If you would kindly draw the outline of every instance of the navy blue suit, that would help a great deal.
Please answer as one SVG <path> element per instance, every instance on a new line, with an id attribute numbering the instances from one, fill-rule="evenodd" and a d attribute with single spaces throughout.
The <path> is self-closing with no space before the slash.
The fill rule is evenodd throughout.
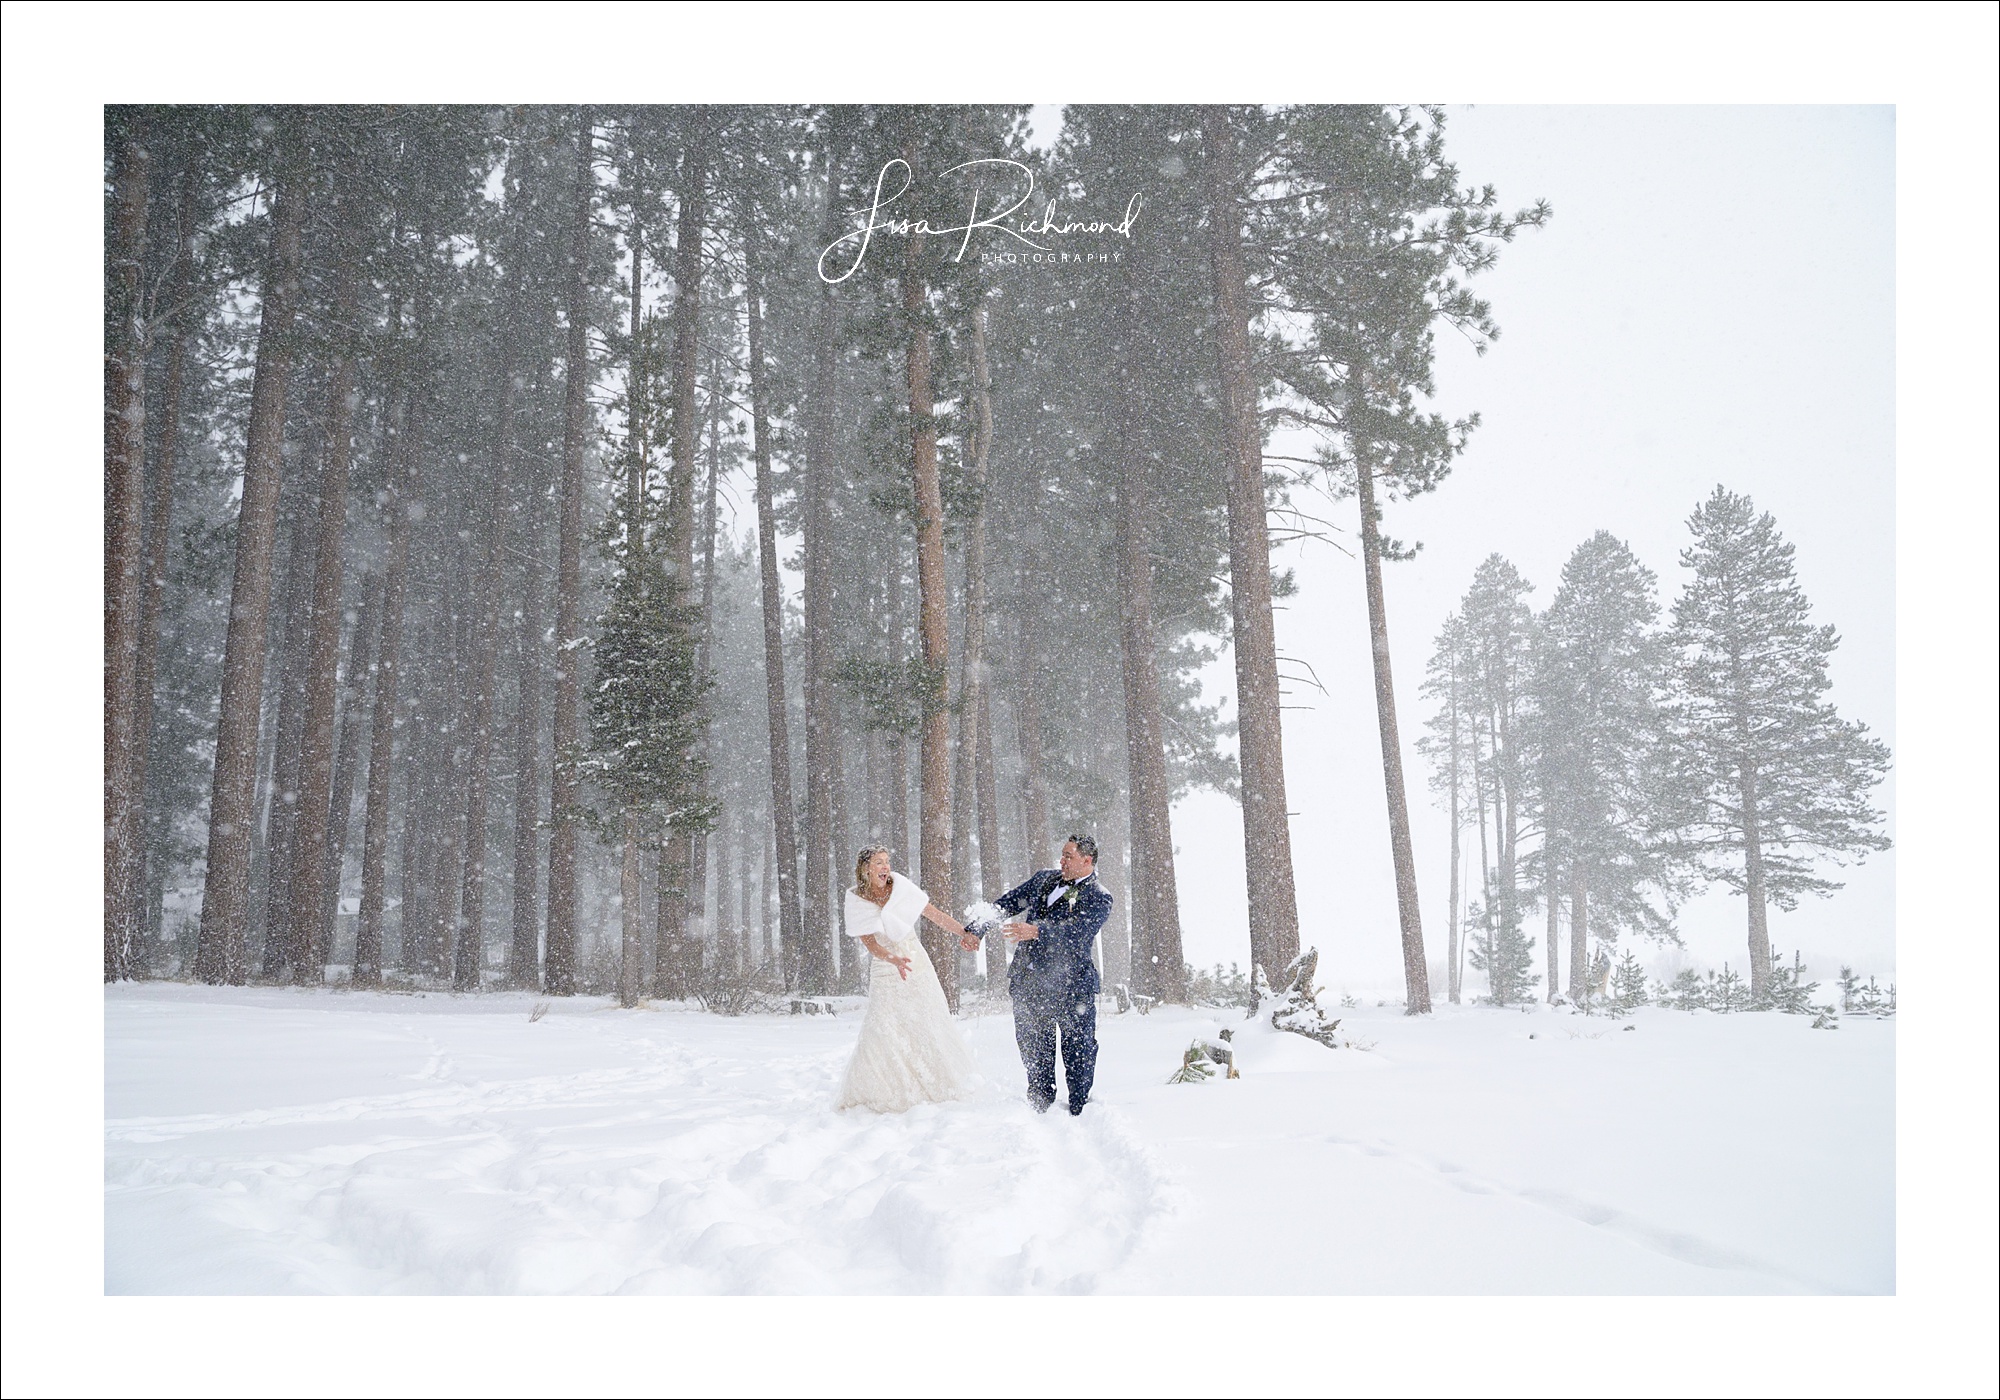
<path id="1" fill-rule="evenodd" d="M 1114 902 L 1094 873 L 1049 902 L 1050 891 L 1065 883 L 1058 869 L 1042 870 L 994 902 L 1000 909 L 1036 926 L 1038 937 L 1015 944 L 1008 974 L 1017 1041 L 1026 1068 L 1030 1098 L 1044 1108 L 1054 1099 L 1058 1039 L 1071 1111 L 1080 1111 L 1091 1090 L 1097 1053 L 1094 1002 L 1101 982 L 1090 956 L 1094 941 L 1107 920 Z"/>

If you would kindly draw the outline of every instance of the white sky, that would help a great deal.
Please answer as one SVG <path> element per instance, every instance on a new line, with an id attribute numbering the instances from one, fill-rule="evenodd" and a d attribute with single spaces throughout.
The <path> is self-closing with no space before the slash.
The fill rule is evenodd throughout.
<path id="1" fill-rule="evenodd" d="M 1444 957 L 1447 824 L 1425 789 L 1426 768 L 1411 748 L 1423 714 L 1417 691 L 1436 631 L 1489 551 L 1505 553 L 1537 587 L 1535 607 L 1546 606 L 1568 553 L 1599 527 L 1619 535 L 1660 578 L 1663 608 L 1678 588 L 1686 515 L 1719 482 L 1752 496 L 1797 547 L 1797 569 L 1818 621 L 1835 623 L 1844 639 L 1833 666 L 1835 704 L 1894 745 L 1894 117 L 1890 108 L 1486 107 L 1453 110 L 1446 147 L 1467 181 L 1494 184 L 1509 209 L 1548 197 L 1556 218 L 1510 247 L 1477 287 L 1492 303 L 1504 334 L 1483 360 L 1452 336 L 1442 341 L 1439 408 L 1484 419 L 1451 479 L 1431 497 L 1387 511 L 1388 532 L 1425 545 L 1416 561 L 1389 566 L 1385 583 L 1427 945 L 1434 964 Z M 1287 781 L 1305 942 L 1319 945 L 1328 986 L 1401 992 L 1396 916 L 1359 563 L 1311 542 L 1280 555 L 1298 566 L 1302 593 L 1278 619 L 1280 649 L 1310 662 L 1331 695 L 1293 689 L 1286 718 Z M 1199 964 L 1247 957 L 1240 819 L 1233 803 L 1201 794 L 1175 809 L 1186 953 Z M 1846 890 L 1772 919 L 1775 946 L 1804 949 L 1815 974 L 1832 977 L 1841 959 L 1886 977 L 1894 972 L 1894 851 L 1848 872 Z M 1695 961 L 1744 965 L 1744 906 L 1720 892 L 1687 907 L 1680 928 Z M 1232 663 L 1225 658 L 1206 676 L 1210 693 L 1234 693 Z M 1335 517 L 1352 529 L 1351 501 Z"/>

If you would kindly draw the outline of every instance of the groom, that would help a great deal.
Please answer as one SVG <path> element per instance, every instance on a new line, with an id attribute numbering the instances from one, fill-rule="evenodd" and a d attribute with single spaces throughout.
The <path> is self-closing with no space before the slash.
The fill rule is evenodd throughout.
<path id="1" fill-rule="evenodd" d="M 1064 843 L 1058 868 L 1040 871 L 994 902 L 1001 911 L 1023 917 L 998 929 L 1015 948 L 1008 976 L 1018 1046 L 1026 1069 L 1030 1102 L 1038 1112 L 1045 1112 L 1054 1099 L 1058 1039 L 1071 1115 L 1081 1114 L 1092 1087 L 1096 1057 L 1095 1000 L 1101 982 L 1091 956 L 1094 940 L 1106 922 L 1114 902 L 1095 874 L 1096 842 L 1089 836 L 1073 835 Z M 980 947 L 979 934 L 968 931 L 960 943 L 969 952 Z"/>

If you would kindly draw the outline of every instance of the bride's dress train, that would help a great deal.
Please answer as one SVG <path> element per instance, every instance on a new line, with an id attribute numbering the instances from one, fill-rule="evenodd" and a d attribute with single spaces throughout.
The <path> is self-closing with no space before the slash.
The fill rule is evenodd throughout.
<path id="1" fill-rule="evenodd" d="M 916 922 L 929 899 L 908 877 L 898 874 L 887 907 L 879 908 L 849 892 L 847 914 L 850 937 L 872 932 L 892 955 L 909 958 L 909 976 L 903 979 L 893 963 L 872 957 L 867 1007 L 859 1037 L 843 1078 L 835 1108 L 859 1107 L 885 1113 L 901 1112 L 918 1104 L 966 1098 L 978 1082 L 976 1063 L 949 1010 L 939 979 L 916 933 Z"/>

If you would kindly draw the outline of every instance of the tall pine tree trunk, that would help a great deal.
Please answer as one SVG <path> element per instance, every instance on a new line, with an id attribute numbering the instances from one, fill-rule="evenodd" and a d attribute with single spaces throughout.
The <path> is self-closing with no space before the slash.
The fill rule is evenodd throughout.
<path id="1" fill-rule="evenodd" d="M 974 309 L 971 332 L 976 423 L 971 464 L 971 481 L 975 504 L 967 529 L 965 549 L 965 639 L 963 643 L 961 697 L 964 712 L 959 740 L 967 758 L 973 822 L 978 829 L 978 879 L 975 883 L 969 863 L 961 879 L 966 899 L 979 899 L 1004 891 L 993 788 L 994 778 L 988 704 L 989 676 L 984 654 L 987 614 L 985 493 L 995 427 L 987 339 L 987 308 L 983 299 Z"/>
<path id="2" fill-rule="evenodd" d="M 969 579 L 961 586 L 961 666 L 956 707 L 957 722 L 952 749 L 951 864 L 958 888 L 968 900 L 977 896 L 979 885 L 973 847 L 977 800 L 975 766 L 977 723 L 976 684 L 967 673 L 964 650 L 969 644 L 970 606 L 965 602 L 969 589 Z M 966 954 L 959 957 L 962 975 L 966 970 Z"/>
<path id="3" fill-rule="evenodd" d="M 1002 849 L 997 798 L 997 770 L 990 705 L 991 685 L 982 685 L 978 699 L 979 714 L 975 758 L 975 777 L 977 786 L 979 855 L 983 898 L 1003 892 L 1008 887 L 1009 873 Z M 985 951 L 989 987 L 999 985 L 992 980 L 1005 971 L 1005 937 L 988 937 Z"/>
<path id="4" fill-rule="evenodd" d="M 1381 569 L 1381 544 L 1372 464 L 1365 450 L 1357 450 L 1355 457 L 1363 543 L 1363 559 L 1369 617 L 1377 715 L 1399 909 L 1399 922 L 1406 987 L 1406 1015 L 1425 1014 L 1431 1010 L 1428 968 L 1424 947 L 1406 789 L 1401 757 Z"/>
<path id="5" fill-rule="evenodd" d="M 1029 574 L 1025 559 L 1036 554 L 1039 533 L 1031 520 L 1022 547 L 1022 561 L 1017 571 L 1015 625 L 1017 675 L 1010 677 L 1010 692 L 1016 724 L 1017 747 L 1023 765 L 1022 812 L 1025 843 L 1024 865 L 1032 872 L 1053 866 L 1042 736 L 1038 660 L 1039 643 L 1034 633 L 1028 589 Z"/>
<path id="6" fill-rule="evenodd" d="M 317 504 L 319 523 L 313 567 L 313 597 L 306 650 L 301 735 L 292 846 L 293 862 L 285 957 L 293 981 L 315 986 L 324 978 L 319 953 L 324 941 L 319 921 L 331 854 L 330 833 L 342 615 L 342 541 L 350 463 L 354 368 L 350 357 L 337 362 L 329 391 L 328 436 Z"/>
<path id="7" fill-rule="evenodd" d="M 737 906 L 735 917 L 738 940 L 739 972 L 746 976 L 755 972 L 763 960 L 762 947 L 753 899 L 755 875 L 754 852 L 761 844 L 762 825 L 757 818 L 754 794 L 746 793 L 744 805 L 737 813 L 737 876 L 736 887 Z"/>
<path id="8" fill-rule="evenodd" d="M 198 168 L 191 152 L 183 155 L 178 212 L 178 244 L 170 282 L 173 313 L 161 401 L 162 415 L 148 487 L 150 506 L 146 532 L 142 617 L 137 641 L 133 709 L 134 723 L 129 790 L 142 810 L 137 826 L 138 849 L 130 853 L 133 888 L 143 884 L 146 909 L 164 913 L 153 891 L 164 891 L 164 863 L 152 849 L 152 833 L 166 818 L 162 812 L 145 813 L 148 769 L 153 729 L 155 682 L 159 641 L 165 610 L 167 580 L 171 567 L 173 503 L 177 474 L 180 425 L 188 350 L 203 317 L 194 307 L 192 242 L 197 215 Z M 152 914 L 140 919 L 151 934 Z"/>
<path id="9" fill-rule="evenodd" d="M 1007 888 L 1008 870 L 1002 847 L 999 818 L 997 773 L 991 699 L 993 690 L 990 664 L 983 666 L 977 700 L 977 723 L 974 762 L 977 802 L 977 822 L 981 879 L 985 894 L 996 894 Z M 1004 973 L 1005 939 L 996 937 L 987 940 L 989 986 L 999 985 L 992 979 Z M 983 412 L 991 429 L 990 407 Z M 980 632 L 983 647 L 985 624 L 983 620 Z M 981 608 L 982 620 L 987 610 L 983 600 Z M 983 326 L 981 337 L 983 361 Z M 981 450 L 984 456 L 990 447 Z"/>
<path id="10" fill-rule="evenodd" d="M 629 240 L 631 257 L 630 296 L 630 357 L 627 375 L 627 500 L 626 529 L 635 537 L 642 528 L 641 508 L 645 499 L 647 468 L 647 445 L 645 433 L 647 363 L 643 352 L 643 226 L 636 191 L 643 189 L 643 163 L 634 172 L 635 199 Z"/>
<path id="11" fill-rule="evenodd" d="M 889 839 L 895 860 L 906 865 L 914 855 L 910 832 L 909 792 L 910 788 L 907 736 L 898 729 L 888 733 L 886 745 L 888 769 L 890 830 Z M 892 661 L 900 668 L 908 661 L 904 649 L 904 625 L 905 571 L 901 546 L 898 540 L 894 547 L 883 551 L 890 602 Z"/>
<path id="12" fill-rule="evenodd" d="M 1449 864 L 1447 981 L 1449 1002 L 1457 1004 L 1461 1001 L 1463 923 L 1461 915 L 1461 887 L 1462 861 L 1460 847 L 1462 828 L 1459 782 L 1461 758 L 1457 656 L 1454 649 L 1449 658 L 1447 713 L 1450 734 L 1448 780 L 1450 834 L 1449 845 Z"/>
<path id="13" fill-rule="evenodd" d="M 644 956 L 642 916 L 640 818 L 638 808 L 627 805 L 621 812 L 621 951 L 618 993 L 620 1006 L 634 1008 L 639 1002 Z"/>
<path id="14" fill-rule="evenodd" d="M 925 675 L 923 685 L 924 714 L 920 753 L 920 882 L 940 908 L 952 908 L 954 897 L 950 842 L 950 741 L 948 712 L 943 702 L 948 665 L 948 587 L 945 570 L 944 513 L 939 472 L 937 426 L 933 415 L 931 349 L 925 286 L 918 270 L 924 238 L 913 234 L 907 243 L 900 293 L 907 337 L 906 379 L 912 438 L 911 472 L 916 504 L 920 646 Z M 956 941 L 925 921 L 922 939 L 954 1011 L 958 1004 Z"/>
<path id="15" fill-rule="evenodd" d="M 740 972 L 738 933 L 732 902 L 734 894 L 733 878 L 735 873 L 730 857 L 734 834 L 733 823 L 720 819 L 720 813 L 712 846 L 715 907 L 714 933 L 717 968 L 726 975 L 733 976 Z M 733 803 L 727 815 L 734 817 Z"/>
<path id="16" fill-rule="evenodd" d="M 1515 757 L 1509 733 L 1509 702 L 1503 676 L 1496 706 L 1489 716 L 1489 739 L 1493 755 L 1495 818 L 1498 865 L 1496 894 L 1500 927 L 1511 935 L 1520 931 L 1520 917 L 1516 861 L 1518 833 L 1515 794 Z"/>
<path id="17" fill-rule="evenodd" d="M 539 904 L 539 835 L 541 828 L 540 720 L 542 679 L 539 652 L 538 582 L 531 577 L 517 638 L 519 648 L 515 739 L 514 830 L 513 839 L 511 936 L 508 969 L 511 986 L 534 990 L 542 985 Z"/>
<path id="18" fill-rule="evenodd" d="M 757 899 L 758 857 L 766 824 L 758 793 L 746 791 L 742 807 L 736 812 L 737 866 L 738 875 L 735 890 L 737 904 L 734 916 L 739 936 L 740 970 L 746 977 L 755 974 L 765 960 L 762 949 L 765 939 L 759 916 L 762 908 Z"/>
<path id="19" fill-rule="evenodd" d="M 975 413 L 972 434 L 972 517 L 966 524 L 964 607 L 964 637 L 958 651 L 958 763 L 952 808 L 952 868 L 965 901 L 982 899 L 982 884 L 995 882 L 989 867 L 998 852 L 982 850 L 976 867 L 972 861 L 972 827 L 978 815 L 978 760 L 982 699 L 986 693 L 986 509 L 982 495 L 986 489 L 986 457 L 992 446 L 994 415 L 986 355 L 986 305 L 972 307 L 972 407 Z"/>
<path id="20" fill-rule="evenodd" d="M 1569 855 L 1569 875 L 1571 890 L 1569 995 L 1572 1001 L 1581 1002 L 1588 990 L 1589 968 L 1588 928 L 1586 923 L 1588 874 L 1580 849 L 1572 849 Z"/>
<path id="21" fill-rule="evenodd" d="M 667 516 L 666 563 L 677 605 L 691 605 L 694 580 L 695 501 L 699 478 L 700 423 L 696 393 L 699 359 L 702 240 L 706 226 L 707 130 L 698 114 L 683 159 L 673 274 L 677 289 L 672 315 L 674 340 L 670 390 L 672 397 L 672 477 Z M 660 851 L 655 960 L 655 994 L 666 998 L 689 995 L 689 920 L 694 848 L 700 837 L 670 823 Z"/>
<path id="22" fill-rule="evenodd" d="M 566 306 L 568 326 L 562 472 L 559 490 L 558 555 L 555 627 L 557 654 L 554 688 L 546 968 L 546 991 L 559 996 L 574 995 L 578 971 L 577 878 L 581 746 L 580 719 L 582 624 L 581 568 L 584 456 L 591 430 L 588 308 L 591 207 L 594 184 L 592 115 L 586 107 L 579 116 L 576 181 L 570 240 Z"/>
<path id="23" fill-rule="evenodd" d="M 702 575 L 696 667 L 698 676 L 706 683 L 712 682 L 715 586 L 715 564 L 721 449 L 721 408 L 723 393 L 720 363 L 713 364 L 709 398 L 709 458 L 702 524 Z M 691 954 L 699 954 L 709 946 L 711 930 L 707 918 L 711 847 L 716 843 L 712 832 L 695 832 L 692 839 L 692 870 L 690 882 Z M 709 765 L 713 752 L 713 737 L 705 726 L 700 743 L 703 770 L 697 797 L 707 803 Z M 691 963 L 698 963 L 698 957 L 691 956 Z"/>
<path id="24" fill-rule="evenodd" d="M 329 856 L 319 921 L 325 942 L 318 955 L 322 966 L 334 959 L 333 934 L 337 926 L 339 897 L 352 817 L 354 792 L 361 766 L 364 742 L 365 678 L 372 669 L 371 652 L 381 609 L 382 580 L 379 573 L 364 575 L 360 590 L 362 598 L 349 639 L 345 682 L 343 686 L 338 744 L 328 830 Z"/>
<path id="25" fill-rule="evenodd" d="M 1163 714 L 1153 614 L 1150 528 L 1152 507 L 1148 467 L 1139 438 L 1128 425 L 1123 444 L 1117 518 L 1122 670 L 1125 707 L 1126 760 L 1131 826 L 1130 912 L 1132 989 L 1143 995 L 1178 1003 L 1187 1001 L 1171 822 L 1171 786 L 1166 767 Z"/>
<path id="26" fill-rule="evenodd" d="M 1545 929 L 1548 944 L 1547 953 L 1547 986 L 1546 999 L 1553 1003 L 1559 995 L 1560 989 L 1558 954 L 1560 909 L 1560 874 L 1557 863 L 1558 851 L 1553 843 L 1545 837 L 1544 852 L 1544 901 L 1546 910 Z"/>
<path id="27" fill-rule="evenodd" d="M 1491 763 L 1483 773 L 1479 757 L 1478 738 L 1478 721 L 1475 717 L 1472 762 L 1479 834 L 1482 905 L 1481 911 L 1483 955 L 1489 967 L 1489 997 L 1492 991 L 1490 971 L 1495 944 L 1493 868 L 1491 864 L 1487 822 L 1487 787 L 1485 779 L 1490 773 Z M 1494 808 L 1498 812 L 1497 781 L 1495 785 Z"/>
<path id="28" fill-rule="evenodd" d="M 1258 391 L 1251 360 L 1247 275 L 1243 262 L 1235 148 L 1224 108 L 1204 109 L 1202 135 L 1217 323 L 1215 334 L 1226 419 L 1232 634 L 1237 679 L 1239 742 L 1251 960 L 1269 973 L 1280 972 L 1299 952 L 1299 927 L 1286 795 Z"/>
<path id="29" fill-rule="evenodd" d="M 1763 854 L 1757 771 L 1753 761 L 1746 757 L 1739 759 L 1739 782 L 1745 862 L 1745 890 L 1748 909 L 1748 948 L 1750 963 L 1752 998 L 1762 997 L 1769 977 L 1772 962 L 1768 929 L 1767 888 Z"/>
<path id="30" fill-rule="evenodd" d="M 423 923 L 420 915 L 425 891 L 418 877 L 422 829 L 431 823 L 433 815 L 426 807 L 428 762 L 423 739 L 420 709 L 407 697 L 399 702 L 401 712 L 396 722 L 407 733 L 403 746 L 402 801 L 398 814 L 398 868 L 397 967 L 414 976 L 421 949 Z M 412 645 L 398 649 L 421 655 L 422 645 Z M 420 643 L 423 635 L 418 631 L 410 641 Z"/>
<path id="31" fill-rule="evenodd" d="M 1460 846 L 1462 828 L 1459 807 L 1456 733 L 1454 729 L 1449 785 L 1449 818 L 1451 826 L 1449 842 L 1448 935 L 1447 966 L 1448 1000 L 1454 1004 L 1460 1003 L 1460 941 L 1462 932 L 1459 914 L 1460 906 L 1461 855 Z"/>
<path id="32" fill-rule="evenodd" d="M 763 330 L 760 257 L 754 228 L 745 233 L 745 265 L 749 366 L 764 652 L 771 812 L 777 853 L 777 884 L 781 948 L 793 960 L 799 955 L 801 932 L 800 895 L 798 887 L 798 837 L 795 821 L 783 639 L 784 596 L 779 573 Z"/>
<path id="33" fill-rule="evenodd" d="M 470 649 L 464 628 L 475 606 L 475 584 L 461 550 L 450 551 L 441 600 L 442 624 L 448 639 L 444 662 L 433 679 L 437 742 L 437 820 L 431 829 L 435 834 L 427 883 L 435 896 L 423 969 L 437 978 L 453 978 L 460 910 L 459 900 L 464 856 L 470 838 L 463 823 L 467 791 L 466 710 Z"/>
<path id="34" fill-rule="evenodd" d="M 500 378 L 501 399 L 496 427 L 496 454 L 483 529 L 483 559 L 473 602 L 476 611 L 470 675 L 470 752 L 465 814 L 464 861 L 453 971 L 454 986 L 461 990 L 478 990 L 484 959 L 484 923 L 488 789 L 495 743 L 494 692 L 497 684 L 507 485 L 516 466 L 513 438 L 515 395 L 512 346 L 503 356 Z"/>
<path id="35" fill-rule="evenodd" d="M 1104 983 L 1130 985 L 1133 975 L 1134 950 L 1132 917 L 1137 909 L 1129 898 L 1114 901 L 1113 909 L 1100 934 L 1100 969 Z M 1101 852 L 1097 866 L 1103 871 L 1107 885 L 1122 892 L 1129 892 L 1133 885 L 1129 856 L 1129 799 L 1122 804 L 1114 792 L 1110 810 L 1098 835 Z M 1115 738 L 1100 755 L 1104 771 L 1111 771 L 1116 761 Z"/>
<path id="36" fill-rule="evenodd" d="M 1581 1005 L 1588 992 L 1587 941 L 1588 937 L 1588 886 L 1587 873 L 1580 861 L 1572 861 L 1570 869 L 1571 974 L 1570 997 Z M 1552 900 L 1555 891 L 1551 888 Z"/>
<path id="37" fill-rule="evenodd" d="M 514 742 L 514 822 L 512 876 L 512 936 L 507 972 L 512 986 L 531 990 L 541 986 L 538 856 L 541 826 L 542 570 L 543 524 L 540 481 L 544 469 L 539 462 L 523 474 L 527 478 L 520 506 L 523 540 L 522 604 L 517 634 L 517 703 Z"/>
<path id="38" fill-rule="evenodd" d="M 285 397 L 293 353 L 291 339 L 301 281 L 300 251 L 305 212 L 305 181 L 290 169 L 281 173 L 272 212 L 271 259 L 265 282 L 246 443 L 230 613 L 225 638 L 215 760 L 210 801 L 207 861 L 196 975 L 205 982 L 241 984 L 247 977 L 246 947 L 250 909 L 249 877 L 259 724 L 271 599 L 272 566 L 285 420 Z"/>
<path id="39" fill-rule="evenodd" d="M 1503 901 L 1503 917 L 1509 929 L 1517 930 L 1522 926 L 1518 874 L 1518 815 L 1517 798 L 1513 785 L 1510 781 L 1504 787 L 1505 807 L 1503 816 L 1501 862 L 1501 893 Z M 1531 949 L 1524 949 L 1524 959 L 1531 957 Z"/>
<path id="40" fill-rule="evenodd" d="M 402 802 L 399 810 L 398 861 L 397 967 L 413 977 L 419 970 L 424 946 L 427 914 L 431 901 L 424 859 L 431 844 L 424 835 L 437 824 L 432 802 L 432 747 L 428 741 L 426 712 L 413 693 L 399 697 L 400 715 L 397 726 L 403 731 L 402 758 Z M 421 617 L 413 618 L 410 634 L 400 652 L 413 658 L 426 654 L 429 639 Z M 400 675 L 398 689 L 414 692 L 415 686 L 402 687 Z M 412 667 L 410 680 L 417 679 L 416 668 Z"/>
<path id="41" fill-rule="evenodd" d="M 327 940 L 319 922 L 331 856 L 330 830 L 342 620 L 344 523 L 351 467 L 352 429 L 358 398 L 355 346 L 345 338 L 356 319 L 359 300 L 355 267 L 359 255 L 353 235 L 357 214 L 352 207 L 336 209 L 346 232 L 335 277 L 336 343 L 329 377 L 324 456 L 319 476 L 312 604 L 306 663 L 303 736 L 300 757 L 289 959 L 294 982 L 316 986 L 324 980 L 322 950 Z M 353 176 L 343 171 L 343 200 L 354 189 Z"/>
<path id="42" fill-rule="evenodd" d="M 260 971 L 267 980 L 289 975 L 295 914 L 291 891 L 297 863 L 298 791 L 305 735 L 306 687 L 312 627 L 312 573 L 318 548 L 317 475 L 327 469 L 323 447 L 316 455 L 311 497 L 292 504 L 286 573 L 283 638 L 279 645 L 275 740 L 271 797 L 265 831 L 263 946 Z"/>
<path id="43" fill-rule="evenodd" d="M 138 708 L 138 670 L 144 593 L 143 578 L 146 318 L 144 272 L 151 163 L 143 115 L 130 114 L 114 167 L 114 249 L 108 297 L 112 304 L 105 350 L 105 595 L 104 834 L 104 976 L 107 983 L 130 975 L 136 921 L 141 900 L 143 793 L 136 757 L 145 720 Z"/>
<path id="44" fill-rule="evenodd" d="M 806 671 L 803 700 L 805 731 L 804 887 L 801 899 L 802 932 L 796 973 L 788 968 L 788 982 L 795 976 L 797 989 L 814 996 L 831 990 L 833 913 L 831 904 L 832 746 L 836 741 L 824 697 L 832 682 L 834 640 L 829 576 L 832 562 L 824 530 L 835 459 L 834 441 L 838 312 L 830 287 L 821 286 L 820 322 L 814 354 L 802 520 Z M 827 218 L 832 219 L 831 193 Z"/>
<path id="45" fill-rule="evenodd" d="M 763 962 L 772 966 L 781 984 L 785 975 L 785 951 L 779 943 L 777 935 L 777 909 L 775 880 L 772 875 L 776 860 L 774 839 L 758 841 L 757 853 L 759 868 L 756 902 L 758 926 L 762 929 Z M 765 835 L 771 834 L 767 825 Z"/>
<path id="46" fill-rule="evenodd" d="M 889 787 L 889 827 L 888 840 L 898 861 L 907 861 L 912 852 L 910 830 L 908 745 L 902 734 L 891 734 L 885 745 Z"/>
<path id="47" fill-rule="evenodd" d="M 829 963 L 829 984 L 840 987 L 842 970 L 855 966 L 848 959 L 854 946 L 845 940 L 844 866 L 851 871 L 855 846 L 852 839 L 851 811 L 847 767 L 848 754 L 844 745 L 836 743 L 831 752 L 831 820 L 832 844 L 829 873 L 833 884 L 829 894 L 833 912 L 835 937 Z M 830 690 L 826 698 L 829 715 L 829 732 L 839 735 L 838 713 Z"/>
<path id="48" fill-rule="evenodd" d="M 401 384 L 389 442 L 388 557 L 384 567 L 374 685 L 361 864 L 361 890 L 351 982 L 357 987 L 377 986 L 382 981 L 387 872 L 395 734 L 398 724 L 401 642 L 412 525 L 411 512 L 421 499 L 420 458 L 414 443 L 413 365 L 399 365 Z M 414 835 L 416 775 L 413 769 L 405 781 L 404 845 L 406 873 Z M 406 910 L 411 888 L 407 872 L 401 886 Z M 403 917 L 404 945 L 408 952 L 408 919 Z"/>

